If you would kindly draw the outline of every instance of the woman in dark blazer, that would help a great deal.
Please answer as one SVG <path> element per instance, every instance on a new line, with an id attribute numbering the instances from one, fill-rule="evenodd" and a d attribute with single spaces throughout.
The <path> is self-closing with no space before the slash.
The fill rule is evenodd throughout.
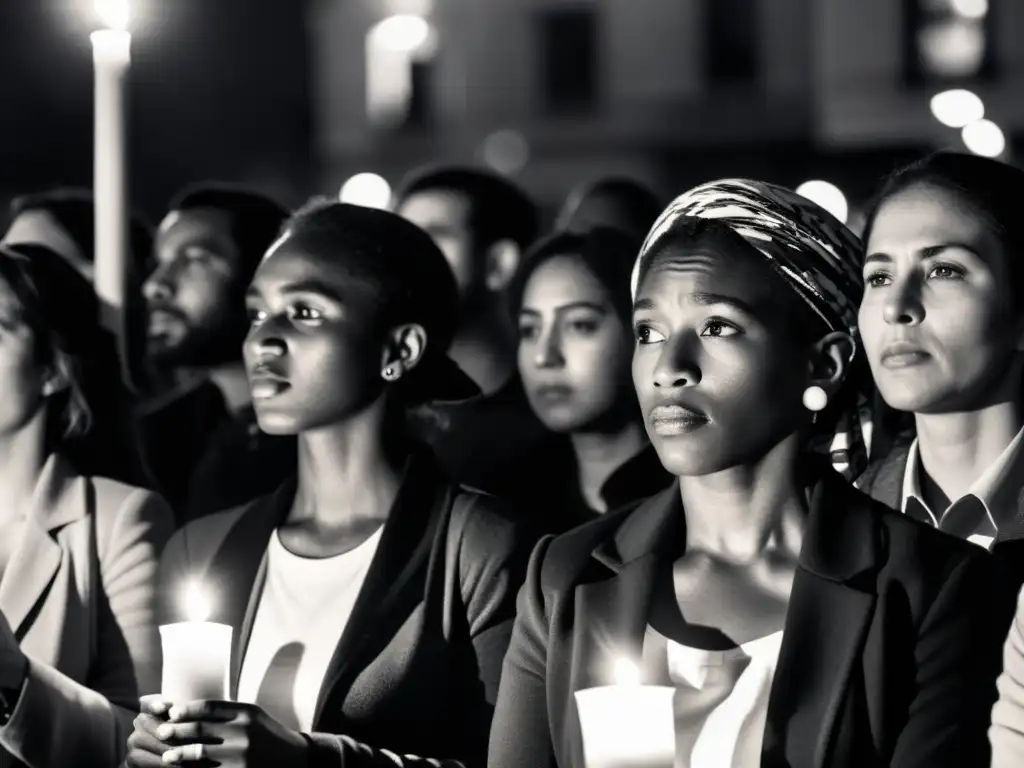
<path id="1" fill-rule="evenodd" d="M 1024 190 L 1024 170 L 992 159 L 953 152 L 940 152 L 896 172 L 883 187 L 867 220 L 865 290 L 858 315 L 867 358 L 880 394 L 901 419 L 885 419 L 896 434 L 893 443 L 872 457 L 872 464 L 856 484 L 873 498 L 951 534 L 989 548 L 1005 526 L 1013 526 L 1024 481 L 1024 269 L 1021 265 L 1024 237 L 1018 202 Z"/>
<path id="2" fill-rule="evenodd" d="M 859 242 L 837 219 L 790 191 L 754 181 L 734 180 L 705 184 L 679 197 L 656 223 L 639 255 L 633 278 L 635 349 L 633 377 L 649 433 L 663 463 L 679 480 L 671 489 L 631 508 L 538 544 L 530 565 L 503 674 L 490 742 L 490 768 L 585 765 L 576 691 L 613 683 L 612 667 L 622 655 L 638 666 L 642 682 L 674 687 L 675 764 L 693 768 L 862 768 L 984 765 L 988 754 L 986 730 L 1013 602 L 985 552 L 895 513 L 856 491 L 818 452 L 842 449 L 830 462 L 856 474 L 865 464 L 856 409 L 862 405 L 854 318 L 861 288 Z M 698 680 L 680 660 L 697 664 L 707 677 Z"/>
<path id="3" fill-rule="evenodd" d="M 430 454 L 406 440 L 404 408 L 432 399 L 452 400 L 472 395 L 476 387 L 444 353 L 456 324 L 456 286 L 442 255 L 426 234 L 391 213 L 337 203 L 313 203 L 291 219 L 257 270 L 247 297 L 253 322 L 243 350 L 260 428 L 275 434 L 299 434 L 299 464 L 296 478 L 267 498 L 187 524 L 171 541 L 163 559 L 161 586 L 167 619 L 181 616 L 181 592 L 195 580 L 212 591 L 213 619 L 234 628 L 230 694 L 241 702 L 149 702 L 130 740 L 129 766 L 198 765 L 209 759 L 225 766 L 262 766 L 483 764 L 500 669 L 514 617 L 515 595 L 534 541 L 496 500 L 458 486 L 441 473 Z"/>

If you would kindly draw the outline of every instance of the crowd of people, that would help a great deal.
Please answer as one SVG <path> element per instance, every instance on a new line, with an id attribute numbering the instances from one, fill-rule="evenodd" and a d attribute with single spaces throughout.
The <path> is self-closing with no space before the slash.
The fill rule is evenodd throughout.
<path id="1" fill-rule="evenodd" d="M 294 212 L 257 191 L 219 182 L 191 186 L 175 196 L 155 230 L 133 217 L 123 328 L 105 328 L 93 285 L 93 200 L 87 192 L 59 188 L 14 201 L 0 254 L 0 702 L 0 766 L 115 766 L 581 768 L 588 764 L 575 693 L 611 683 L 617 660 L 632 659 L 643 684 L 672 687 L 676 768 L 1016 768 L 1024 762 L 1024 228 L 1014 210 L 1024 171 L 994 160 L 942 151 L 881 182 L 861 237 L 809 199 L 763 180 L 727 179 L 702 184 L 665 203 L 639 182 L 609 177 L 573 190 L 549 232 L 530 196 L 507 179 L 479 168 L 433 167 L 410 173 L 387 211 L 316 198 Z M 211 619 L 234 630 L 227 699 L 173 702 L 161 696 L 161 625 L 185 619 L 184 589 L 198 582 L 210 589 Z"/>

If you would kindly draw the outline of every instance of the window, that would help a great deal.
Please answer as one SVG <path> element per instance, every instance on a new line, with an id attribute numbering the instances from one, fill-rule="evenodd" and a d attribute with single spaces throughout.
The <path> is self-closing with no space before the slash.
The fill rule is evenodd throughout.
<path id="1" fill-rule="evenodd" d="M 707 0 L 704 6 L 706 27 L 705 31 L 706 49 L 705 71 L 709 82 L 714 85 L 743 84 L 752 83 L 757 79 L 758 71 L 757 3 L 753 0 Z"/>
<path id="2" fill-rule="evenodd" d="M 382 20 L 368 32 L 366 46 L 366 102 L 368 119 L 374 126 L 386 128 L 412 128 L 425 126 L 431 118 L 431 74 L 438 41 L 436 30 L 423 18 L 412 15 L 395 15 Z"/>
<path id="3" fill-rule="evenodd" d="M 594 10 L 589 7 L 569 7 L 545 10 L 539 17 L 541 58 L 540 65 L 541 91 L 545 110 L 551 113 L 585 113 L 594 110 L 598 96 L 597 61 L 598 57 L 597 20 Z"/>

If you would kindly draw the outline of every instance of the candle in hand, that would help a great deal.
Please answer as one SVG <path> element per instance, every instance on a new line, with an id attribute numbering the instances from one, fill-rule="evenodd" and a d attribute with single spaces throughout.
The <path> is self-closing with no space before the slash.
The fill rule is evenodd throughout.
<path id="1" fill-rule="evenodd" d="M 163 656 L 161 695 L 168 702 L 180 704 L 199 699 L 224 700 L 228 698 L 232 633 L 232 626 L 205 621 L 210 614 L 209 598 L 198 584 L 191 584 L 185 593 L 186 621 L 160 627 Z"/>
<path id="2" fill-rule="evenodd" d="M 582 690 L 575 693 L 582 735 L 586 768 L 673 768 L 675 755 L 675 728 L 673 704 L 674 688 L 641 685 L 639 668 L 627 659 L 619 659 L 614 667 L 616 684 Z"/>

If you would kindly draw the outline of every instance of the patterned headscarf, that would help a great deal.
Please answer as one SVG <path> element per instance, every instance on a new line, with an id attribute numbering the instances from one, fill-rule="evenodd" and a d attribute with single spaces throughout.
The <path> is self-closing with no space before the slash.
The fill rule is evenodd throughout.
<path id="1" fill-rule="evenodd" d="M 726 226 L 768 259 L 770 265 L 825 324 L 829 330 L 847 333 L 858 343 L 857 314 L 864 287 L 862 272 L 864 254 L 862 244 L 855 234 L 823 208 L 791 190 L 764 182 L 740 179 L 727 179 L 701 185 L 677 197 L 659 217 L 645 240 L 634 266 L 631 281 L 631 294 L 635 301 L 640 280 L 649 266 L 655 247 L 682 221 L 689 218 L 713 219 Z M 849 410 L 838 419 L 835 434 L 820 447 L 830 454 L 835 468 L 851 479 L 859 475 L 868 462 L 860 419 L 870 417 L 868 392 L 857 389 Z M 848 362 L 852 362 L 857 353 L 856 346 Z"/>

